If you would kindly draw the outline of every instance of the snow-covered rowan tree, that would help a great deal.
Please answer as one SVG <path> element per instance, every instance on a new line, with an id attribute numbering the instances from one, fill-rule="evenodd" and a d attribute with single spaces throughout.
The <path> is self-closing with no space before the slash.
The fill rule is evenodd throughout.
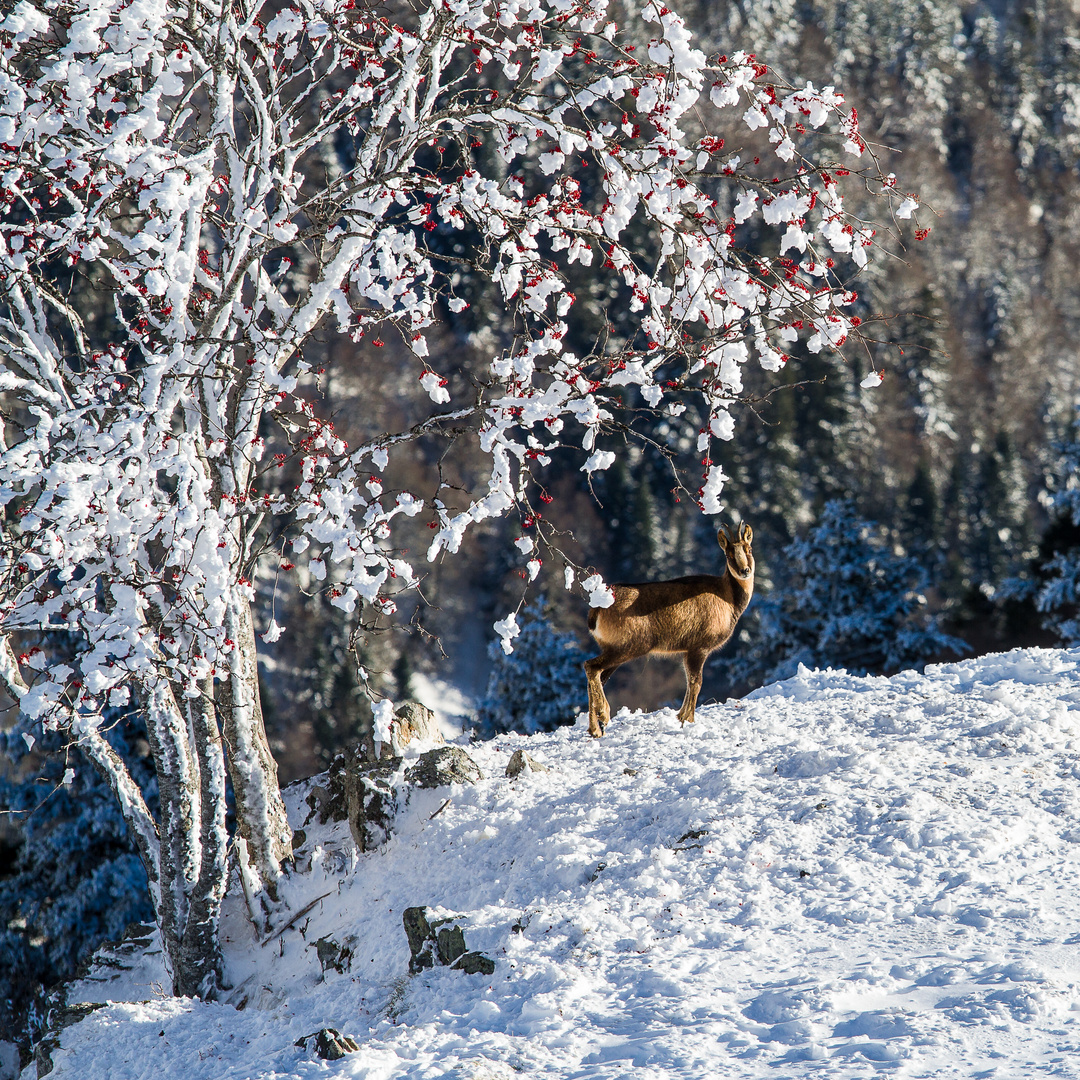
<path id="1" fill-rule="evenodd" d="M 729 437 L 745 361 L 781 369 L 787 343 L 802 338 L 811 351 L 839 348 L 857 330 L 850 276 L 866 263 L 874 231 L 844 210 L 845 184 L 881 194 L 883 217 L 910 218 L 917 203 L 882 172 L 834 90 L 782 85 L 751 55 L 706 58 L 675 11 L 649 0 L 620 29 L 601 0 L 444 0 L 383 10 L 348 0 L 162 0 L 20 0 L 0 22 L 0 389 L 5 401 L 1 451 L 0 674 L 27 722 L 65 733 L 110 781 L 145 864 L 176 993 L 214 995 L 221 984 L 218 917 L 229 878 L 230 849 L 258 933 L 279 922 L 291 838 L 260 713 L 253 580 L 302 566 L 344 611 L 394 612 L 393 593 L 417 580 L 393 544 L 398 520 L 427 508 L 434 531 L 428 559 L 457 551 L 470 524 L 515 511 L 532 533 L 518 544 L 534 578 L 546 543 L 535 476 L 558 450 L 577 447 L 587 473 L 608 467 L 615 455 L 594 447 L 627 387 L 637 387 L 648 414 L 703 395 L 701 509 L 716 514 L 724 479 L 712 442 Z M 316 331 L 372 341 L 400 334 L 436 408 L 418 425 L 349 448 L 321 412 L 306 350 Z M 464 399 L 453 402 L 425 337 L 443 310 L 460 310 L 463 273 L 489 278 L 516 336 Z M 429 492 L 390 491 L 382 479 L 390 454 L 421 436 L 471 426 L 492 467 L 484 489 L 456 508 L 442 501 L 436 474 Z M 576 299 L 565 284 L 575 262 L 613 281 L 615 299 L 638 317 L 636 334 L 616 341 L 599 333 L 586 353 L 563 346 Z M 101 731 L 107 705 L 143 709 L 161 795 L 158 819 Z M 772 230 L 774 255 L 743 251 L 739 230 L 758 215 Z M 59 661 L 37 637 L 59 627 L 78 643 L 74 659 Z M 467 256 L 447 256 L 430 234 L 458 229 L 471 239 Z M 285 490 L 275 468 L 297 457 L 302 481 Z M 236 798 L 236 836 L 226 831 L 226 770 Z M 259 627 L 271 643 L 281 628 L 265 617 Z M 590 596 L 611 602 L 601 582 L 590 579 Z M 603 203 L 583 200 L 582 174 Z M 503 163 L 484 176 L 475 161 Z"/>

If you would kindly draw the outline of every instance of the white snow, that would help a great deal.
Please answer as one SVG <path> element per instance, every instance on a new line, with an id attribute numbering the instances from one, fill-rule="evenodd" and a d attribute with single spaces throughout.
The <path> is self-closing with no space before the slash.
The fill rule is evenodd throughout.
<path id="1" fill-rule="evenodd" d="M 390 743 L 392 734 L 391 727 L 393 719 L 393 702 L 385 698 L 373 704 L 373 730 L 376 753 L 378 753 L 382 745 Z"/>
<path id="2" fill-rule="evenodd" d="M 600 574 L 593 574 L 582 581 L 582 588 L 587 592 L 590 608 L 607 608 L 614 604 L 614 594 L 612 589 L 606 585 Z"/>
<path id="3" fill-rule="evenodd" d="M 510 655 L 513 650 L 512 639 L 520 634 L 521 630 L 517 623 L 516 612 L 511 612 L 505 618 L 494 623 L 494 628 L 500 640 L 500 645 L 506 655 Z"/>
<path id="4" fill-rule="evenodd" d="M 573 729 L 466 746 L 487 777 L 475 786 L 414 793 L 385 849 L 358 855 L 345 825 L 306 825 L 315 848 L 310 871 L 291 875 L 284 888 L 294 913 L 321 896 L 308 915 L 262 946 L 233 905 L 225 918 L 228 975 L 245 1008 L 166 997 L 154 956 L 116 983 L 80 983 L 83 998 L 126 997 L 62 1032 L 54 1080 L 219 1080 L 223 1078 L 616 1078 L 957 1077 L 1080 1076 L 1080 651 L 1025 650 L 878 679 L 807 670 L 740 700 L 699 709 L 697 723 L 681 730 L 673 711 L 618 715 L 601 741 L 588 739 L 583 717 Z M 441 967 L 410 978 L 401 910 L 421 903 L 459 914 L 468 944 L 496 960 L 495 976 L 468 975 Z M 360 1052 L 325 1063 L 293 1043 L 327 1025 L 356 1038 Z M 314 943 L 325 935 L 354 949 L 350 971 L 321 973 Z M 502 775 L 511 751 L 521 748 L 552 770 L 509 780 Z M 294 825 L 302 825 L 307 807 L 292 805 Z"/>

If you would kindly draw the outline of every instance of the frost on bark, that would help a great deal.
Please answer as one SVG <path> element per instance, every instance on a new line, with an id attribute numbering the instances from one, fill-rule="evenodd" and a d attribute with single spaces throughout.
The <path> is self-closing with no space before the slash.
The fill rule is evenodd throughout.
<path id="1" fill-rule="evenodd" d="M 21 724 L 65 732 L 109 778 L 146 864 L 177 991 L 213 995 L 222 975 L 217 924 L 227 880 L 226 771 L 237 797 L 237 867 L 257 927 L 274 924 L 290 837 L 259 705 L 255 625 L 270 646 L 282 629 L 251 606 L 263 581 L 298 569 L 349 617 L 393 615 L 396 593 L 418 582 L 396 539 L 401 521 L 427 511 L 431 560 L 455 553 L 476 522 L 511 513 L 534 531 L 517 543 L 531 581 L 559 540 L 542 516 L 544 470 L 555 450 L 579 454 L 586 477 L 611 466 L 616 454 L 596 447 L 628 403 L 642 423 L 684 424 L 689 400 L 707 421 L 696 436 L 702 474 L 680 479 L 707 514 L 721 511 L 721 444 L 731 437 L 746 363 L 779 371 L 797 341 L 814 353 L 860 337 L 853 279 L 873 252 L 873 229 L 844 210 L 846 185 L 869 186 L 895 218 L 910 218 L 917 205 L 866 149 L 854 114 L 833 90 L 785 84 L 751 55 L 705 57 L 676 11 L 649 0 L 618 26 L 602 0 L 416 3 L 393 14 L 348 0 L 243 3 L 20 0 L 0 17 L 0 627 L 0 676 L 21 707 Z M 432 408 L 412 426 L 349 448 L 326 418 L 309 349 L 316 334 L 360 343 L 397 335 Z M 459 401 L 429 355 L 427 333 L 464 306 L 461 267 L 486 281 L 506 342 Z M 491 468 L 457 506 L 421 496 L 383 482 L 391 457 L 446 429 L 471 432 Z M 104 717 L 132 707 L 145 712 L 162 801 L 157 823 L 103 733 Z M 629 334 L 602 333 L 577 354 L 570 325 L 612 326 L 600 296 L 632 318 Z M 568 285 L 584 266 L 599 284 L 580 304 Z M 508 652 L 517 629 L 513 614 L 497 623 Z M 586 592 L 602 595 L 603 581 L 584 575 Z M 754 149 L 734 154 L 722 132 Z"/>
<path id="2" fill-rule="evenodd" d="M 186 917 L 186 904 L 197 861 L 198 818 L 195 797 L 197 782 L 192 773 L 193 761 L 187 727 L 182 721 L 168 686 L 158 686 L 149 689 L 147 709 L 147 736 L 158 777 L 161 892 L 158 908 L 158 920 L 165 949 L 175 971 L 176 949 Z"/>
<path id="3" fill-rule="evenodd" d="M 236 643 L 230 655 L 229 679 L 219 685 L 218 704 L 222 717 L 229 769 L 236 801 L 239 833 L 247 856 L 239 861 L 248 898 L 260 897 L 264 892 L 271 901 L 277 901 L 277 886 L 282 862 L 292 854 L 291 833 L 277 781 L 277 767 L 271 753 L 265 731 L 259 696 L 254 631 L 249 603 L 241 597 L 233 597 L 228 605 L 225 624 L 227 637 Z M 265 928 L 266 911 L 262 911 L 250 900 L 253 918 Z"/>
<path id="4" fill-rule="evenodd" d="M 200 818 L 198 836 L 200 855 L 197 877 L 192 887 L 182 934 L 177 944 L 174 981 L 176 993 L 189 996 L 213 997 L 222 984 L 222 963 L 218 933 L 220 910 L 228 882 L 228 836 L 225 817 L 226 788 L 220 727 L 214 706 L 212 683 L 207 679 L 198 695 L 186 698 L 187 714 L 198 766 Z"/>

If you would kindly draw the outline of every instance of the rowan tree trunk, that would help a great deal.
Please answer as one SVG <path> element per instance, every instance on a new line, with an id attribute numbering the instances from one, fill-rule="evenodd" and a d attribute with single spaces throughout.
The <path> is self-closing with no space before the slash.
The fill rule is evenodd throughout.
<path id="1" fill-rule="evenodd" d="M 186 718 L 178 707 L 171 686 L 162 681 L 147 688 L 146 715 L 147 737 L 155 765 L 159 795 L 159 857 L 160 891 L 157 913 L 163 946 L 174 985 L 189 983 L 186 973 L 187 964 L 181 944 L 201 861 L 200 840 L 201 811 L 196 760 Z"/>
<path id="2" fill-rule="evenodd" d="M 264 932 L 269 926 L 269 915 L 279 899 L 278 885 L 283 861 L 292 856 L 292 833 L 277 782 L 277 768 L 266 736 L 259 694 L 255 637 L 249 601 L 234 590 L 226 611 L 226 635 L 233 643 L 229 680 L 218 685 L 217 703 L 221 715 L 228 765 L 236 804 L 238 861 L 254 923 Z"/>
<path id="3" fill-rule="evenodd" d="M 208 999 L 215 998 L 222 986 L 223 966 L 218 932 L 221 906 L 228 884 L 228 836 L 226 826 L 226 778 L 222 738 L 214 704 L 212 679 L 204 682 L 200 696 L 186 698 L 186 709 L 198 771 L 200 866 L 189 899 L 186 919 L 179 943 L 179 962 L 174 974 L 174 993 Z"/>

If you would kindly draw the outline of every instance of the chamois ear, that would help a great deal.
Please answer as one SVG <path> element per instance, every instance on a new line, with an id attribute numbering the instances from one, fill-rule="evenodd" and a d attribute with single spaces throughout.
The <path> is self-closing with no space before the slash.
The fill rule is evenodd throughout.
<path id="1" fill-rule="evenodd" d="M 728 531 L 726 526 L 721 525 L 717 535 L 717 540 L 722 550 L 726 552 L 733 546 L 735 541 Z"/>
<path id="2" fill-rule="evenodd" d="M 740 526 L 739 539 L 747 543 L 752 543 L 753 533 L 752 527 L 745 522 Z"/>

